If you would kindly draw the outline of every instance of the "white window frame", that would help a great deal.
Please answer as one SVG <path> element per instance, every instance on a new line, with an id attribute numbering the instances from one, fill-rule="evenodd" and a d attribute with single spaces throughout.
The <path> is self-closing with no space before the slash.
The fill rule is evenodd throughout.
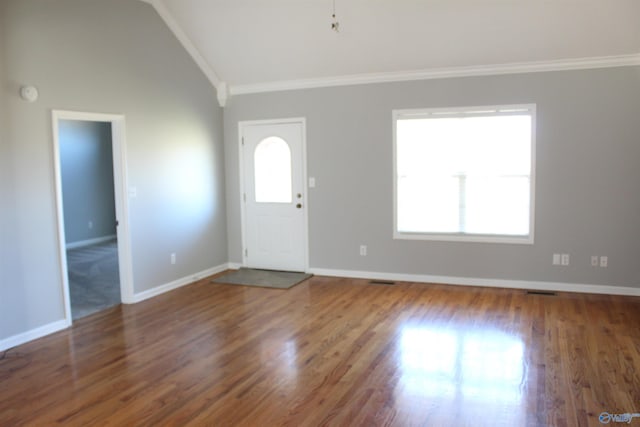
<path id="1" fill-rule="evenodd" d="M 393 216 L 393 238 L 403 240 L 422 240 L 464 242 L 501 243 L 512 244 L 533 244 L 535 231 L 535 202 L 536 140 L 536 104 L 516 104 L 512 105 L 500 105 L 465 107 L 432 108 L 418 109 L 401 109 L 392 111 L 393 135 L 393 195 L 394 199 Z M 531 133 L 531 156 L 530 189 L 529 234 L 524 236 L 465 233 L 458 232 L 448 233 L 398 232 L 398 185 L 397 162 L 397 124 L 398 120 L 411 117 L 416 118 L 425 117 L 471 117 L 505 115 L 517 112 L 522 112 L 525 109 L 530 115 L 532 120 Z"/>

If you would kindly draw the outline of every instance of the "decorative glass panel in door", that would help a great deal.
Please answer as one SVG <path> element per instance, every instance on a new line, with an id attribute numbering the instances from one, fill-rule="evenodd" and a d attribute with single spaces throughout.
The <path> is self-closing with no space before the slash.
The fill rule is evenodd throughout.
<path id="1" fill-rule="evenodd" d="M 254 156 L 255 186 L 255 201 L 258 203 L 292 203 L 292 173 L 291 150 L 288 144 L 281 138 L 272 136 L 264 139 L 256 146 Z"/>

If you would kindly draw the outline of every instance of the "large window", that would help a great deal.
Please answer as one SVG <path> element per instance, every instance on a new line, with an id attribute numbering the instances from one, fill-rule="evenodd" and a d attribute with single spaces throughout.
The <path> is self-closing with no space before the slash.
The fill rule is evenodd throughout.
<path id="1" fill-rule="evenodd" d="M 483 107 L 412 110 L 397 110 L 393 112 L 394 129 L 395 181 L 395 238 L 528 243 L 533 243 L 535 124 L 535 104 Z"/>

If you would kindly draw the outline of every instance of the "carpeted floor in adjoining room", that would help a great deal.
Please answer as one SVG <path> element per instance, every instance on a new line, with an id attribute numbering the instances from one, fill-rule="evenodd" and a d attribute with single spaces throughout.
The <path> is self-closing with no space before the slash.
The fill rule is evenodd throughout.
<path id="1" fill-rule="evenodd" d="M 121 303 L 117 245 L 117 241 L 114 240 L 94 245 L 80 248 L 67 250 L 67 262 L 72 316 L 73 320 L 92 314 Z"/>

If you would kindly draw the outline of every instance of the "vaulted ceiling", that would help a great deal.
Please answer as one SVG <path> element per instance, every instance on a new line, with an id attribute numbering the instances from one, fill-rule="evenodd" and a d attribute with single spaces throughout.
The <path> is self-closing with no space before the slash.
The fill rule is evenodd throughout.
<path id="1" fill-rule="evenodd" d="M 145 0 L 154 6 L 215 84 L 236 93 L 372 81 L 416 78 L 468 72 L 493 72 L 550 67 L 584 68 L 591 64 L 640 63 L 640 0 L 335 0 L 336 19 L 340 24 L 340 33 L 330 30 L 334 0 Z"/>

